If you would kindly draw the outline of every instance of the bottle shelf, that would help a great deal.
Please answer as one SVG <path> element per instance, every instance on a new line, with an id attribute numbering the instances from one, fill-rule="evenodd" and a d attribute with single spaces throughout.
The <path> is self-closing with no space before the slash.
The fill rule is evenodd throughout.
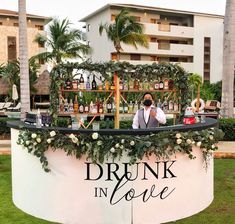
<path id="1" fill-rule="evenodd" d="M 61 113 L 60 111 L 59 115 L 62 116 L 78 115 L 83 116 L 109 116 L 107 115 L 111 116 L 113 116 L 116 114 L 112 113 L 81 113 L 67 112 Z"/>
<path id="2" fill-rule="evenodd" d="M 66 89 L 60 91 L 64 93 L 65 92 L 91 92 L 102 93 L 109 92 L 113 92 L 116 90 L 89 90 L 83 89 L 73 90 L 75 89 L 69 90 L 64 90 Z"/>
<path id="3" fill-rule="evenodd" d="M 138 90 L 132 89 L 134 90 L 120 90 L 121 94 L 123 92 L 131 92 L 138 93 L 153 92 L 176 92 L 176 90 Z"/>

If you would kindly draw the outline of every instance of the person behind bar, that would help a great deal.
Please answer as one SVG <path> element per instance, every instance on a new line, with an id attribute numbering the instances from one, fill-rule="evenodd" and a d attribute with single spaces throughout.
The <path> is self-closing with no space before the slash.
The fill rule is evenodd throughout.
<path id="1" fill-rule="evenodd" d="M 147 92 L 146 92 L 143 97 L 144 100 L 143 105 L 144 103 L 144 108 L 138 110 L 135 115 L 133 120 L 133 124 L 132 125 L 133 129 L 137 129 L 139 128 L 143 129 L 157 127 L 159 123 L 164 124 L 166 123 L 166 116 L 162 109 L 154 107 L 152 104 L 153 104 L 153 96 L 151 93 Z"/>

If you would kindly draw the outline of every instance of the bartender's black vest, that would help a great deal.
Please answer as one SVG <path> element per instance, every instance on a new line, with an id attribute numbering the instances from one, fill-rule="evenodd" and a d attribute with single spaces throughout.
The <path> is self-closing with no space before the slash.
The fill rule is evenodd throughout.
<path id="1" fill-rule="evenodd" d="M 143 129 L 156 127 L 158 126 L 158 122 L 157 119 L 151 116 L 150 115 L 148 121 L 146 124 L 144 117 L 144 108 L 139 110 L 138 111 L 138 116 L 139 128 Z M 157 112 L 157 108 L 153 107 L 151 109 L 155 111 L 156 112 Z"/>

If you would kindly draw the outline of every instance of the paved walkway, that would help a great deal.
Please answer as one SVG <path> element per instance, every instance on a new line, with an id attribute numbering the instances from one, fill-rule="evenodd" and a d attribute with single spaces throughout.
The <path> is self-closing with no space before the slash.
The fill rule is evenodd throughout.
<path id="1" fill-rule="evenodd" d="M 218 143 L 219 150 L 215 152 L 215 158 L 235 158 L 235 142 L 230 142 L 222 141 Z M 10 140 L 0 140 L 0 155 L 9 155 L 11 154 L 10 149 L 11 151 L 11 144 Z"/>

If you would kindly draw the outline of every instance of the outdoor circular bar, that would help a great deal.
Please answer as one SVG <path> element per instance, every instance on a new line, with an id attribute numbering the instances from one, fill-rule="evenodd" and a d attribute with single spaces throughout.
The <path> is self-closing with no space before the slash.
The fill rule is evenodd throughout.
<path id="1" fill-rule="evenodd" d="M 96 131 L 82 129 L 74 130 L 70 128 L 43 127 L 39 128 L 17 121 L 7 122 L 11 129 L 12 159 L 12 183 L 14 204 L 23 211 L 36 217 L 50 221 L 69 224 L 77 223 L 88 224 L 152 224 L 163 223 L 188 217 L 201 211 L 211 204 L 213 197 L 213 156 L 208 156 L 206 161 L 202 153 L 206 151 L 199 142 L 193 142 L 195 136 L 203 142 L 208 133 L 213 139 L 214 129 L 217 125 L 217 119 L 206 118 L 204 123 L 198 123 L 190 125 L 182 125 L 168 126 L 145 129 L 101 129 Z M 111 144 L 114 139 L 120 139 L 113 149 L 120 150 L 122 142 L 125 148 L 114 158 L 107 155 L 117 152 L 108 150 L 102 162 L 94 161 L 92 156 L 86 155 L 89 150 L 80 155 L 79 151 L 87 141 L 94 141 L 98 146 Z M 33 145 L 48 144 L 48 150 L 44 150 L 46 163 L 43 156 L 32 151 L 27 145 L 35 141 L 33 140 L 28 144 L 25 136 L 31 136 L 37 143 Z M 141 151 L 140 146 L 144 141 L 145 145 L 149 140 L 155 138 L 155 143 L 150 142 L 146 147 L 151 148 L 148 154 L 143 148 L 143 155 L 130 162 L 130 158 L 135 153 L 139 155 L 137 151 Z M 68 150 L 62 150 L 70 141 L 62 141 L 63 136 L 72 141 L 77 147 L 74 154 Z M 173 150 L 167 157 L 162 155 L 160 144 L 168 144 Z M 45 166 L 50 168 L 50 172 L 45 172 L 42 168 L 43 161 Z M 47 133 L 51 136 L 50 141 L 42 138 Z M 192 150 L 181 151 L 184 147 L 188 147 L 189 144 Z M 143 140 L 137 147 L 138 138 Z M 52 145 L 51 141 L 55 141 L 59 144 Z M 102 156 L 95 155 L 98 159 Z M 193 159 L 188 157 L 193 154 Z M 205 134 L 205 130 L 211 130 Z M 176 146 L 171 145 L 174 141 Z M 159 149 L 153 148 L 158 145 Z M 38 136 L 40 131 L 40 141 Z M 79 140 L 74 141 L 77 137 Z"/>

